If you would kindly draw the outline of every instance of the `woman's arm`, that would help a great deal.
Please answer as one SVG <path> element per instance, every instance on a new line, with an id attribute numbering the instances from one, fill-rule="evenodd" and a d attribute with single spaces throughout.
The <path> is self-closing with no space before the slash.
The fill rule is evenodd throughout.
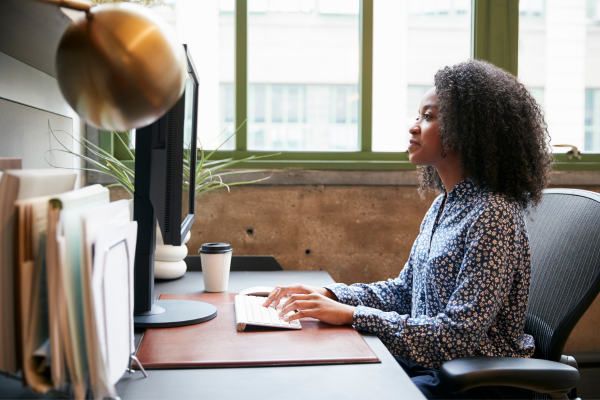
<path id="1" fill-rule="evenodd" d="M 395 312 L 399 314 L 411 314 L 413 277 L 413 264 L 418 255 L 417 250 L 419 241 L 430 218 L 435 218 L 440 205 L 445 197 L 441 195 L 436 198 L 422 221 L 420 228 L 419 235 L 414 242 L 407 262 L 397 278 L 370 284 L 354 284 L 349 286 L 342 284 L 337 284 L 326 286 L 337 298 L 342 303 L 354 306 L 364 306 L 378 309 L 387 312 Z"/>
<path id="2" fill-rule="evenodd" d="M 320 295 L 322 301 L 329 299 L 352 307 L 352 311 L 357 306 L 366 306 L 388 311 L 394 311 L 401 314 L 410 314 L 412 299 L 412 263 L 415 257 L 418 239 L 414 243 L 408 260 L 398 278 L 369 284 L 354 284 L 350 286 L 343 284 L 335 284 L 325 287 L 319 287 L 297 284 L 286 286 L 278 286 L 268 297 L 263 306 L 277 306 L 282 299 L 289 296 L 315 294 Z M 314 298 L 309 306 L 313 309 L 310 316 L 324 321 L 320 313 L 313 311 L 320 308 L 320 304 L 314 304 Z M 287 300 L 283 306 L 288 306 L 294 302 L 307 300 L 303 297 L 296 296 Z M 420 234 L 421 234 L 429 216 L 435 208 L 433 205 L 426 215 L 421 225 Z M 342 321 L 347 324 L 352 324 L 353 320 L 344 315 L 333 319 Z M 338 311 L 347 314 L 349 308 L 337 307 Z M 307 303 L 294 303 L 295 307 L 308 307 Z M 440 201 L 441 195 L 434 203 Z M 333 318 L 325 316 L 329 321 Z"/>
<path id="3" fill-rule="evenodd" d="M 349 286 L 342 284 L 336 284 L 325 287 L 333 293 L 341 303 L 356 306 L 364 306 L 378 309 L 384 311 L 393 311 L 402 314 L 411 314 L 412 292 L 412 272 L 411 257 L 397 278 L 370 284 L 354 284 Z"/>
<path id="4" fill-rule="evenodd" d="M 353 319 L 346 316 L 335 318 L 327 316 L 323 319 L 321 313 L 315 313 L 316 309 L 321 309 L 328 303 L 327 310 L 332 311 L 337 310 L 348 312 L 349 308 L 345 307 L 332 308 L 331 302 L 338 302 L 342 305 L 351 306 L 353 311 L 356 306 L 365 306 L 379 309 L 385 311 L 394 311 L 398 313 L 410 313 L 411 301 L 412 271 L 409 260 L 397 278 L 371 284 L 354 284 L 350 286 L 343 284 L 335 284 L 324 287 L 309 286 L 296 283 L 288 286 L 277 286 L 268 296 L 262 306 L 277 306 L 283 298 L 289 297 L 285 303 L 284 308 L 295 301 L 293 310 L 313 308 L 310 317 L 317 318 L 325 322 L 331 320 L 342 321 L 347 324 L 353 324 Z M 324 302 L 314 303 L 318 300 L 329 300 Z M 305 300 L 310 300 L 310 302 L 296 303 Z M 308 295 L 318 295 L 309 299 Z"/>
<path id="5" fill-rule="evenodd" d="M 426 367 L 439 367 L 444 361 L 460 357 L 470 356 L 479 346 L 511 290 L 514 269 L 519 263 L 519 258 L 515 251 L 515 244 L 517 237 L 514 221 L 504 213 L 500 218 L 491 211 L 483 214 L 469 232 L 465 247 L 465 255 L 457 277 L 455 289 L 442 313 L 432 316 L 423 315 L 416 318 L 394 312 L 386 312 L 358 305 L 354 314 L 355 328 L 377 334 L 395 356 L 415 362 Z"/>
<path id="6" fill-rule="evenodd" d="M 423 234 L 424 230 L 427 225 L 428 219 L 435 217 L 444 197 L 440 195 L 434 201 L 432 205 L 426 214 L 420 226 L 419 236 L 415 239 L 407 262 L 397 278 L 370 284 L 357 283 L 349 286 L 342 284 L 327 285 L 327 289 L 334 293 L 340 302 L 346 304 L 354 306 L 364 306 L 374 308 L 386 312 L 394 312 L 400 314 L 411 314 L 413 281 L 413 264 L 418 256 L 417 251 L 419 241 Z"/>
<path id="7" fill-rule="evenodd" d="M 292 311 L 296 311 L 293 316 L 284 319 L 287 321 L 307 317 L 317 318 L 321 321 L 335 325 L 339 325 L 352 324 L 355 307 L 340 303 L 334 293 L 325 288 L 299 284 L 298 283 L 287 286 L 278 286 L 271 292 L 263 304 L 266 307 L 271 305 L 277 306 L 282 298 L 290 296 L 284 304 L 283 308 L 278 315 L 282 316 Z"/>

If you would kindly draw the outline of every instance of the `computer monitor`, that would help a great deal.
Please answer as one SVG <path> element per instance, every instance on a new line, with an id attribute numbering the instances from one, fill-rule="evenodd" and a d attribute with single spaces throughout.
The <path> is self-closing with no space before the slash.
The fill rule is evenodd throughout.
<path id="1" fill-rule="evenodd" d="M 136 327 L 171 327 L 188 325 L 208 320 L 216 317 L 216 308 L 209 304 L 194 301 L 172 300 L 154 300 L 154 258 L 157 221 L 161 231 L 164 244 L 171 245 L 181 245 L 194 222 L 195 206 L 195 171 L 197 152 L 197 116 L 199 81 L 198 76 L 187 46 L 184 45 L 188 64 L 188 74 L 184 93 L 172 109 L 157 121 L 146 127 L 138 129 L 136 133 L 135 187 L 134 196 L 134 218 L 138 223 L 138 231 L 134 272 L 134 323 Z M 189 173 L 184 173 L 187 167 Z"/>
<path id="2" fill-rule="evenodd" d="M 188 52 L 188 75 L 183 95 L 170 111 L 153 124 L 148 127 L 138 130 L 141 137 L 151 137 L 152 143 L 152 155 L 150 197 L 161 231 L 164 244 L 178 246 L 182 244 L 194 221 L 195 205 L 195 190 L 189 190 L 195 187 L 196 177 L 195 168 L 189 168 L 196 165 L 197 155 L 197 128 L 198 80 L 192 60 Z"/>

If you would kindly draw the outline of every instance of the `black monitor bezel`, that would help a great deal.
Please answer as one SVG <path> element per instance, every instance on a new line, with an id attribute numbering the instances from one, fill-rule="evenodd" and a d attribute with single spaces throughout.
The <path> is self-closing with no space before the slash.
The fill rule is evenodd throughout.
<path id="1" fill-rule="evenodd" d="M 184 134 L 186 97 L 184 92 L 174 107 L 158 121 L 158 135 L 153 152 L 153 165 L 152 169 L 158 179 L 151 186 L 151 195 L 164 244 L 177 246 L 182 245 L 195 220 L 195 190 L 189 190 L 188 209 L 188 216 L 181 222 L 182 210 L 183 178 Z M 193 105 L 193 116 L 189 188 L 195 188 L 196 184 L 195 168 L 197 161 L 197 123 L 199 82 L 198 75 L 187 46 L 183 44 L 186 54 L 188 75 L 194 84 Z M 178 179 L 169 179 L 169 177 L 181 177 Z M 162 182 L 159 177 L 165 177 Z"/>
<path id="2" fill-rule="evenodd" d="M 188 68 L 188 74 L 194 84 L 193 105 L 193 118 L 191 152 L 190 167 L 190 174 L 188 208 L 188 215 L 182 223 L 181 221 L 180 240 L 182 243 L 192 226 L 195 219 L 196 176 L 197 152 L 197 132 L 198 128 L 197 124 L 198 118 L 198 107 L 199 85 L 199 81 L 197 72 L 189 51 L 188 46 L 184 44 Z M 185 94 L 181 97 L 185 98 Z M 179 213 L 180 217 L 183 214 Z"/>
<path id="3" fill-rule="evenodd" d="M 206 310 L 192 310 L 188 304 L 180 308 L 173 306 L 174 311 L 163 314 L 166 308 L 154 306 L 154 271 L 157 221 L 163 235 L 163 244 L 180 245 L 194 222 L 195 206 L 195 190 L 189 191 L 190 197 L 188 215 L 182 223 L 183 155 L 184 120 L 185 116 L 185 94 L 183 94 L 172 109 L 157 121 L 145 127 L 138 129 L 136 136 L 136 148 L 134 194 L 134 219 L 138 224 L 134 274 L 134 326 L 180 326 L 201 322 Z M 194 93 L 191 164 L 195 168 L 197 160 L 197 126 L 199 79 L 187 46 L 183 45 L 187 60 L 188 73 L 194 83 L 195 88 Z M 190 187 L 195 189 L 195 173 L 190 173 Z M 163 315 L 157 320 L 149 321 L 153 315 Z M 216 310 L 210 310 L 209 315 L 216 316 Z"/>

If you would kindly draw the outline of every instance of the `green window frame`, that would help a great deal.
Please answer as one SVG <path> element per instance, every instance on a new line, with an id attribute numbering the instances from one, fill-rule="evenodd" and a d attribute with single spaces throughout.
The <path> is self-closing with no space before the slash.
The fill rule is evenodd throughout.
<path id="1" fill-rule="evenodd" d="M 359 91 L 360 95 L 358 125 L 358 151 L 346 152 L 297 152 L 285 151 L 280 154 L 264 159 L 247 161 L 238 164 L 236 168 L 269 169 L 353 170 L 415 170 L 415 166 L 408 161 L 408 152 L 372 152 L 373 31 L 374 0 L 360 0 L 359 26 L 360 44 L 360 52 Z M 519 0 L 472 0 L 471 45 L 471 57 L 488 61 L 518 76 Z M 235 0 L 235 81 L 234 85 L 235 101 L 235 126 L 239 128 L 236 135 L 234 151 L 218 151 L 211 158 L 216 160 L 228 158 L 241 159 L 254 155 L 258 156 L 273 153 L 272 151 L 247 151 L 247 125 L 242 123 L 247 120 L 248 72 L 248 0 Z M 600 170 L 600 154 L 584 153 L 581 159 L 573 158 L 569 159 L 569 154 L 555 154 L 555 170 Z M 107 132 L 102 132 L 100 138 L 100 147 L 119 158 L 133 164 L 120 141 Z"/>

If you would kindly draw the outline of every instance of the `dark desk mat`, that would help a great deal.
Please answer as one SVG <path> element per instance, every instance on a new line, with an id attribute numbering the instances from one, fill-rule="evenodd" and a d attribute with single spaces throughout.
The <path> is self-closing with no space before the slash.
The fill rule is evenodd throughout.
<path id="1" fill-rule="evenodd" d="M 235 293 L 201 293 L 199 294 L 177 294 L 161 295 L 161 300 L 176 299 L 201 301 L 212 304 L 217 307 L 217 317 L 201 324 L 175 328 L 148 329 L 141 342 L 137 355 L 144 368 L 154 369 L 175 368 L 226 367 L 320 364 L 369 363 L 380 362 L 359 333 L 349 326 L 335 326 L 326 324 L 314 319 L 301 319 L 302 330 L 288 330 L 273 328 L 247 327 L 245 331 L 240 332 L 236 331 L 234 301 Z"/>

